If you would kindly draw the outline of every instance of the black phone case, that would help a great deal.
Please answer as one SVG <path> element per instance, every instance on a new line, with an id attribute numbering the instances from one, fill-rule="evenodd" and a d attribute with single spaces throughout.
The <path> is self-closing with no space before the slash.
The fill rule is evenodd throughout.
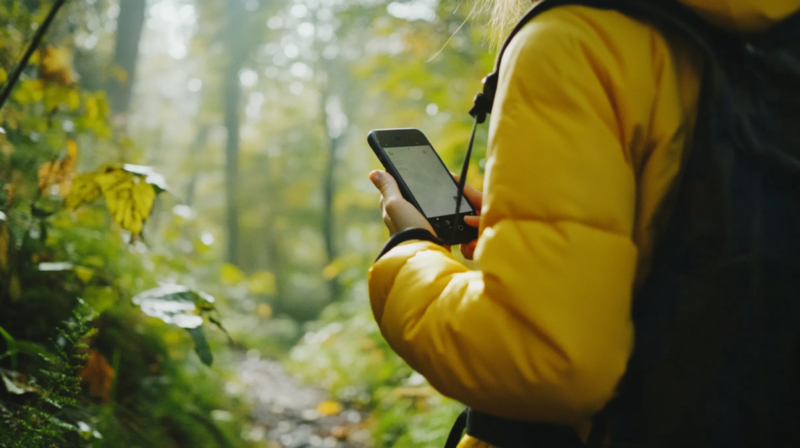
<path id="1" fill-rule="evenodd" d="M 418 209 L 426 218 L 436 232 L 437 236 L 448 245 L 465 244 L 478 238 L 478 229 L 467 225 L 464 221 L 464 216 L 476 215 L 472 212 L 461 212 L 457 221 L 453 222 L 453 215 L 447 215 L 436 218 L 428 218 L 403 179 L 392 163 L 380 142 L 378 134 L 385 133 L 401 134 L 406 131 L 418 133 L 422 144 L 426 144 L 432 148 L 443 168 L 447 171 L 446 166 L 441 159 L 438 154 L 422 132 L 416 129 L 408 128 L 404 129 L 380 129 L 370 131 L 367 138 L 368 143 L 386 170 L 397 182 L 402 196 Z M 475 208 L 468 198 L 464 197 L 474 211 Z"/>

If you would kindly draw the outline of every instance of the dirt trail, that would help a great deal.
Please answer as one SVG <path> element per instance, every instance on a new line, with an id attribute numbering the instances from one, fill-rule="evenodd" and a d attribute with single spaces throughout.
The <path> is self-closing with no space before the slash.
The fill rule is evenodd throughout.
<path id="1" fill-rule="evenodd" d="M 317 407 L 328 399 L 324 391 L 301 384 L 289 375 L 277 360 L 261 359 L 255 350 L 237 357 L 236 370 L 241 384 L 231 386 L 244 388 L 239 393 L 250 401 L 254 409 L 252 426 L 244 432 L 243 437 L 251 441 L 258 442 L 269 448 L 365 448 L 370 446 L 369 433 L 363 426 L 364 416 L 359 411 L 345 408 L 335 415 L 320 415 Z"/>

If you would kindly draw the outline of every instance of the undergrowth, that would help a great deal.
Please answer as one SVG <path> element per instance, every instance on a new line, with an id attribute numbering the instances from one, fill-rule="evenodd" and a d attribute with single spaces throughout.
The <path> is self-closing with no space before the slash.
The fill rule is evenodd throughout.
<path id="1" fill-rule="evenodd" d="M 39 353 L 43 366 L 33 375 L 28 378 L 10 371 L 3 371 L 3 378 L 7 388 L 14 391 L 17 399 L 0 402 L 4 430 L 0 435 L 0 445 L 4 448 L 41 448 L 48 447 L 70 448 L 87 446 L 90 439 L 99 435 L 83 420 L 91 420 L 91 415 L 77 403 L 81 392 L 81 381 L 78 374 L 85 362 L 89 345 L 85 342 L 95 335 L 97 330 L 90 325 L 95 316 L 91 308 L 81 302 L 73 312 L 73 317 L 65 322 L 51 342 L 52 351 Z"/>

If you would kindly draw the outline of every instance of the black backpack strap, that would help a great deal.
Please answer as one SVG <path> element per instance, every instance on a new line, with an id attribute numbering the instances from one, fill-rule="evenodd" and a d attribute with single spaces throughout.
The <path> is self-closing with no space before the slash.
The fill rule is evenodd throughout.
<path id="1" fill-rule="evenodd" d="M 713 48 L 716 42 L 728 40 L 730 35 L 714 30 L 691 10 L 674 0 L 545 0 L 536 4 L 520 19 L 504 42 L 498 55 L 493 72 L 483 78 L 483 91 L 475 95 L 473 108 L 468 112 L 475 118 L 477 123 L 484 123 L 487 114 L 491 113 L 498 83 L 502 59 L 507 48 L 513 39 L 525 25 L 538 15 L 556 7 L 571 5 L 615 10 L 637 19 L 648 22 L 662 29 L 667 28 L 674 29 L 688 36 L 711 57 L 716 56 Z"/>
<path id="2" fill-rule="evenodd" d="M 470 409 L 467 416 L 466 429 L 467 434 L 491 445 L 502 448 L 584 448 L 585 446 L 572 427 L 538 422 L 531 422 L 507 419 L 483 413 Z"/>
<path id="3" fill-rule="evenodd" d="M 462 437 L 467 424 L 467 419 L 469 408 L 465 408 L 459 415 L 456 420 L 448 435 L 444 448 L 456 448 Z"/>
<path id="4" fill-rule="evenodd" d="M 475 95 L 473 108 L 468 113 L 475 118 L 477 123 L 479 124 L 484 122 L 487 114 L 491 114 L 494 99 L 498 82 L 500 68 L 503 56 L 509 44 L 522 28 L 535 17 L 544 12 L 558 6 L 570 4 L 587 4 L 592 3 L 592 0 L 547 0 L 536 4 L 520 19 L 504 42 L 498 55 L 493 72 L 492 72 L 483 79 L 483 91 Z"/>

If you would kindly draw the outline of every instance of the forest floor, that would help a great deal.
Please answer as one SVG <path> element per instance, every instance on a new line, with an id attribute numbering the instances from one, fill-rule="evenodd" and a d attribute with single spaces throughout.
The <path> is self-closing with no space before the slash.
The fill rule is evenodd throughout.
<path id="1" fill-rule="evenodd" d="M 369 430 L 365 428 L 365 415 L 354 409 L 341 408 L 339 404 L 328 400 L 326 393 L 320 389 L 302 384 L 285 371 L 280 362 L 270 359 L 263 359 L 252 351 L 247 354 L 242 353 L 236 356 L 235 370 L 238 378 L 237 383 L 229 383 L 229 387 L 240 388 L 237 392 L 252 404 L 253 412 L 251 426 L 243 433 L 244 438 L 268 448 L 364 448 L 371 446 Z"/>

